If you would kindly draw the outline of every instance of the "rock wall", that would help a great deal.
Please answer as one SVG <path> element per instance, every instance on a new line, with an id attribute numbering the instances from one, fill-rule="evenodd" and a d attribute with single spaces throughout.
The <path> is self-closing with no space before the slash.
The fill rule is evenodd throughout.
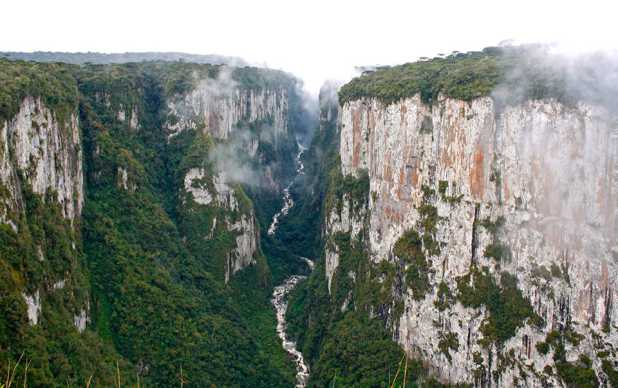
<path id="1" fill-rule="evenodd" d="M 34 193 L 44 195 L 48 192 L 55 193 L 64 215 L 67 219 L 74 220 L 80 217 L 84 199 L 82 156 L 79 128 L 76 114 L 72 114 L 67 122 L 59 122 L 55 115 L 38 98 L 28 97 L 22 101 L 18 114 L 8 122 L 3 122 L 0 131 L 0 181 L 7 189 L 9 193 L 8 200 L 14 209 L 23 209 L 20 193 L 23 185 L 28 184 Z M 5 213 L 0 219 L 6 222 L 11 222 Z"/>
<path id="2" fill-rule="evenodd" d="M 257 223 L 253 209 L 241 205 L 240 194 L 231 186 L 225 173 L 219 170 L 215 175 L 202 168 L 192 168 L 184 175 L 184 193 L 189 193 L 192 199 L 199 207 L 196 211 L 204 207 L 215 208 L 220 216 L 213 216 L 211 226 L 201 232 L 200 237 L 206 240 L 210 240 L 221 237 L 215 235 L 215 230 L 222 225 L 226 231 L 233 236 L 234 246 L 226 255 L 224 273 L 226 284 L 231 276 L 238 271 L 256 263 L 256 255 L 258 254 L 259 238 Z M 186 203 L 182 206 L 190 206 Z"/>
<path id="3" fill-rule="evenodd" d="M 219 80 L 207 79 L 201 81 L 195 89 L 183 95 L 178 95 L 171 99 L 168 105 L 170 116 L 168 127 L 171 137 L 187 128 L 200 129 L 219 139 L 227 139 L 233 136 L 237 125 L 245 123 L 268 122 L 276 137 L 287 132 L 288 114 L 288 98 L 286 89 L 246 89 L 238 87 L 235 82 L 229 81 L 224 84 Z"/>
<path id="4" fill-rule="evenodd" d="M 71 241 L 70 254 L 62 258 L 68 260 L 68 256 L 77 257 L 77 252 L 75 236 L 79 233 L 80 218 L 84 202 L 84 189 L 81 138 L 76 112 L 72 112 L 66 120 L 59 119 L 58 115 L 43 104 L 40 98 L 27 97 L 21 102 L 19 110 L 13 118 L 0 124 L 0 223 L 9 224 L 16 239 L 25 239 L 22 245 L 35 244 L 37 264 L 33 264 L 25 248 L 20 257 L 11 259 L 18 260 L 31 272 L 42 271 L 44 276 L 33 279 L 23 277 L 21 294 L 27 307 L 27 314 L 30 325 L 40 324 L 42 313 L 47 306 L 51 294 L 62 292 L 66 282 L 65 278 L 59 279 L 52 273 L 51 268 L 62 265 L 72 268 L 76 263 L 68 263 L 51 262 L 48 257 L 48 250 L 58 249 L 54 244 L 62 245 L 61 241 L 55 241 L 51 244 L 44 239 L 46 231 L 40 231 L 34 239 L 29 228 L 35 227 L 45 229 L 46 225 L 28 225 L 26 196 L 33 194 L 39 197 L 44 203 L 45 208 L 56 205 L 45 201 L 56 201 L 65 220 L 57 220 L 56 238 L 61 234 L 67 232 Z M 78 306 L 83 301 L 77 300 L 77 306 L 64 306 L 70 309 L 81 309 L 82 320 L 74 324 L 82 332 L 88 319 L 88 306 Z M 68 271 L 63 274 L 72 284 L 74 274 Z M 61 226 L 66 219 L 70 225 L 65 232 Z M 82 290 L 82 295 L 87 294 L 87 290 Z"/>
<path id="5" fill-rule="evenodd" d="M 535 345 L 545 340 L 548 333 L 568 327 L 583 337 L 577 345 L 567 343 L 567 362 L 576 362 L 581 354 L 588 357 L 601 382 L 606 381 L 600 366 L 606 350 L 615 361 L 618 344 L 618 306 L 615 302 L 618 294 L 618 122 L 600 107 L 584 105 L 566 106 L 552 100 L 527 102 L 499 109 L 490 97 L 465 102 L 441 96 L 432 106 L 424 104 L 418 95 L 387 106 L 375 99 L 360 99 L 344 104 L 340 114 L 340 149 L 342 174 L 358 176 L 366 169 L 370 182 L 370 192 L 366 206 L 355 212 L 349 198 L 343 198 L 343 211 L 332 210 L 327 218 L 325 232 L 327 236 L 339 231 L 357 233 L 363 227 L 368 237 L 368 254 L 372 262 L 395 261 L 394 245 L 406 230 L 420 229 L 422 205 L 437 209 L 436 238 L 439 253 L 423 248 L 430 264 L 429 279 L 431 290 L 422 298 L 414 298 L 410 290 L 402 291 L 403 313 L 396 320 L 393 336 L 410 355 L 419 356 L 431 366 L 435 374 L 444 381 L 506 386 L 561 385 L 551 353 L 542 354 Z M 516 276 L 518 288 L 544 322 L 541 328 L 528 321 L 505 344 L 484 346 L 481 327 L 488 314 L 485 308 L 464 307 L 458 300 L 442 312 L 436 308 L 438 284 L 444 282 L 455 295 L 458 291 L 457 280 L 470 272 L 472 267 L 485 268 L 498 280 L 502 271 Z M 337 252 L 326 246 L 326 275 L 330 283 L 338 263 Z M 455 335 L 458 346 L 445 351 L 439 348 L 440 338 Z M 486 253 L 498 242 L 508 253 L 498 260 Z M 497 232 L 487 225 L 501 224 Z"/>
<path id="6" fill-rule="evenodd" d="M 235 183 L 243 183 L 262 187 L 277 194 L 281 187 L 281 167 L 286 161 L 278 159 L 287 149 L 284 143 L 296 145 L 292 131 L 288 127 L 288 91 L 285 87 L 265 89 L 243 87 L 223 70 L 216 79 L 209 78 L 199 81 L 196 87 L 187 93 L 171 96 L 168 103 L 168 119 L 166 123 L 170 138 L 189 128 L 213 136 L 217 145 L 212 151 L 222 154 L 217 156 L 209 155 L 210 160 L 218 158 L 211 173 L 202 168 L 193 168 L 186 173 L 184 179 L 185 192 L 191 193 L 196 203 L 205 206 L 219 206 L 230 213 L 225 219 L 216 221 L 225 223 L 227 231 L 235 235 L 236 247 L 226 256 L 225 273 L 226 283 L 235 272 L 255 263 L 259 237 L 256 218 L 253 209 L 238 215 L 239 207 Z M 233 182 L 230 170 L 241 169 L 249 175 L 248 182 Z M 280 154 L 259 155 L 258 150 L 261 143 L 268 143 L 268 149 Z M 251 166 L 241 164 L 248 157 L 256 164 Z M 211 180 L 207 185 L 193 184 L 201 180 Z"/>

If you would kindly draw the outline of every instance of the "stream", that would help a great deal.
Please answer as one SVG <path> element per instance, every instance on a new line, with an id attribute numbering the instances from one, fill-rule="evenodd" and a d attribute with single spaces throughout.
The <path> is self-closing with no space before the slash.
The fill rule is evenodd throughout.
<path id="1" fill-rule="evenodd" d="M 292 275 L 285 280 L 282 284 L 274 288 L 271 301 L 276 311 L 277 326 L 276 329 L 278 335 L 282 342 L 282 346 L 287 353 L 291 355 L 296 365 L 296 388 L 305 388 L 308 381 L 309 375 L 309 369 L 302 354 L 296 347 L 296 342 L 289 338 L 286 331 L 287 327 L 287 323 L 285 317 L 287 309 L 288 303 L 287 297 L 300 281 L 304 280 L 307 276 L 297 275 Z M 303 146 L 299 144 L 299 151 L 295 159 L 297 165 L 296 176 L 283 191 L 283 206 L 273 217 L 272 222 L 268 230 L 268 235 L 273 236 L 276 232 L 280 218 L 287 215 L 289 211 L 294 205 L 294 201 L 291 195 L 290 190 L 297 177 L 304 174 L 304 165 L 302 162 L 302 155 L 305 150 Z M 298 257 L 305 262 L 312 271 L 314 267 L 314 261 L 304 257 Z"/>
<path id="2" fill-rule="evenodd" d="M 283 191 L 283 206 L 273 217 L 272 222 L 268 230 L 268 235 L 274 235 L 278 226 L 279 220 L 281 217 L 287 215 L 289 211 L 294 205 L 294 201 L 291 195 L 290 190 L 297 177 L 304 174 L 304 165 L 302 161 L 302 155 L 306 149 L 300 144 L 298 143 L 299 151 L 295 159 L 297 166 L 296 172 L 296 176 L 286 187 Z"/>
<path id="3" fill-rule="evenodd" d="M 289 339 L 286 332 L 287 326 L 285 316 L 288 304 L 287 299 L 288 295 L 300 281 L 304 280 L 307 276 L 296 275 L 292 275 L 282 284 L 274 288 L 272 302 L 276 310 L 277 326 L 276 330 L 278 335 L 281 339 L 283 348 L 291 355 L 296 365 L 297 372 L 296 377 L 297 382 L 296 385 L 297 388 L 305 388 L 309 377 L 309 369 L 305 362 L 303 355 L 296 347 L 295 341 Z"/>

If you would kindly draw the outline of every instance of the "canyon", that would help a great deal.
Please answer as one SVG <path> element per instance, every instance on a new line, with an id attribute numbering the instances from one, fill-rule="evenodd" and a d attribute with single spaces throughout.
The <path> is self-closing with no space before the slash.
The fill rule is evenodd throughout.
<path id="1" fill-rule="evenodd" d="M 530 71 L 513 72 L 526 50 L 492 48 L 366 72 L 345 84 L 327 83 L 316 101 L 303 94 L 298 78 L 284 72 L 241 65 L 158 62 L 72 65 L 0 60 L 3 78 L 0 96 L 0 298 L 0 362 L 14 362 L 25 354 L 31 365 L 32 386 L 81 385 L 90 378 L 100 386 L 114 385 L 117 373 L 128 384 L 167 386 L 186 381 L 195 386 L 530 386 L 614 386 L 618 380 L 618 304 L 618 115 L 614 106 L 590 93 L 576 94 L 570 80 L 541 73 L 517 90 L 505 83 Z M 523 62 L 543 69 L 535 55 Z"/>

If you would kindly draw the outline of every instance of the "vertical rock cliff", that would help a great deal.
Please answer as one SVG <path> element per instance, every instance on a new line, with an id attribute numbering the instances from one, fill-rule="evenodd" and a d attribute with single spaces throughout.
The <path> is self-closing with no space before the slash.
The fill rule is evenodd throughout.
<path id="1" fill-rule="evenodd" d="M 0 358 L 3 364 L 27 357 L 32 376 L 28 383 L 44 386 L 53 385 L 57 378 L 69 382 L 85 381 L 87 370 L 96 366 L 106 368 L 105 357 L 120 358 L 118 354 L 86 328 L 92 322 L 91 291 L 87 275 L 82 236 L 82 217 L 85 201 L 83 146 L 75 81 L 62 66 L 1 62 L 0 66 L 3 76 L 0 98 L 2 102 L 0 113 Z M 78 359 L 83 368 L 60 368 L 58 361 L 76 365 Z M 96 379 L 104 384 L 111 384 L 112 375 Z M 126 362 L 119 360 L 119 368 L 126 372 Z"/>
<path id="2" fill-rule="evenodd" d="M 84 199 L 81 142 L 76 112 L 72 112 L 69 118 L 64 122 L 56 118 L 53 112 L 38 98 L 28 96 L 22 101 L 17 114 L 10 120 L 4 122 L 1 132 L 3 148 L 0 175 L 3 184 L 10 194 L 9 200 L 13 202 L 13 210 L 23 209 L 24 205 L 19 192 L 22 185 L 29 186 L 34 193 L 44 195 L 48 192 L 55 192 L 57 196 L 56 200 L 61 207 L 63 216 L 68 219 L 73 220 L 80 217 Z"/>
<path id="3" fill-rule="evenodd" d="M 78 256 L 77 249 L 80 218 L 84 199 L 83 175 L 81 142 L 76 111 L 72 111 L 68 117 L 60 118 L 42 102 L 40 97 L 27 96 L 21 101 L 18 111 L 12 119 L 3 122 L 0 137 L 2 156 L 0 163 L 0 182 L 2 189 L 2 211 L 0 221 L 12 229 L 6 233 L 12 234 L 17 238 L 24 238 L 29 233 L 28 229 L 39 227 L 28 219 L 34 207 L 57 209 L 66 224 L 61 232 L 70 244 L 70 249 L 62 259 L 67 261 L 63 263 L 48 263 L 58 257 L 47 257 L 55 254 L 53 245 L 59 243 L 44 234 L 35 238 L 31 247 L 35 249 L 38 263 L 32 263 L 31 270 L 43 272 L 40 277 L 21 279 L 24 283 L 22 294 L 28 310 L 28 319 L 31 325 L 35 325 L 39 322 L 42 311 L 42 305 L 48 301 L 47 294 L 64 288 L 68 277 L 74 276 L 71 272 L 55 273 L 53 267 L 78 266 Z M 82 300 L 81 309 L 75 305 L 75 317 L 83 315 L 87 321 L 88 303 Z M 82 331 L 81 325 L 75 325 Z"/>
<path id="4" fill-rule="evenodd" d="M 410 354 L 417 354 L 431 363 L 441 377 L 453 382 L 474 382 L 474 372 L 484 367 L 488 374 L 484 378 L 505 386 L 521 383 L 540 385 L 542 381 L 557 381 L 543 372 L 555 362 L 536 347 L 550 332 L 567 328 L 582 337 L 570 346 L 567 361 L 577 361 L 582 354 L 600 371 L 602 360 L 596 354 L 606 346 L 612 350 L 617 344 L 615 321 L 618 271 L 616 259 L 616 215 L 617 203 L 615 119 L 601 108 L 581 104 L 571 107 L 549 100 L 532 100 L 497 112 L 492 98 L 480 98 L 467 102 L 441 96 L 432 106 L 422 103 L 419 95 L 387 106 L 374 99 L 361 99 L 344 104 L 341 115 L 341 173 L 358 176 L 364 170 L 369 175 L 370 200 L 357 212 L 350 212 L 350 200 L 344 196 L 341 212 L 333 211 L 327 220 L 327 234 L 345 231 L 354 238 L 364 226 L 369 240 L 367 248 L 371 262 L 398 262 L 397 244 L 409 229 L 424 234 L 418 248 L 426 261 L 417 270 L 425 273 L 424 277 L 415 276 L 414 282 L 427 282 L 426 289 L 411 288 L 402 291 L 403 313 L 395 319 L 395 337 Z M 442 301 L 441 290 L 461 294 L 473 268 L 480 268 L 498 279 L 506 272 L 534 312 L 497 343 L 482 346 L 489 334 L 484 328 L 491 313 L 483 300 L 476 308 L 457 301 L 440 310 L 434 304 Z M 330 283 L 339 258 L 336 250 L 326 249 L 326 274 Z M 404 263 L 404 272 L 419 263 Z M 442 348 L 442 338 L 448 338 L 448 348 Z"/>
<path id="5" fill-rule="evenodd" d="M 184 177 L 184 193 L 191 193 L 193 200 L 183 202 L 184 206 L 196 206 L 208 213 L 213 213 L 208 207 L 216 207 L 229 210 L 227 215 L 212 216 L 210 228 L 203 228 L 202 236 L 192 235 L 193 239 L 212 239 L 219 222 L 236 243 L 234 248 L 225 254 L 224 275 L 227 282 L 232 274 L 252 264 L 259 253 L 259 230 L 255 212 L 240 185 L 249 186 L 252 192 L 272 192 L 275 196 L 282 188 L 282 180 L 286 179 L 286 165 L 293 162 L 286 153 L 296 149 L 296 130 L 289 127 L 289 98 L 297 98 L 294 84 L 285 78 L 277 82 L 255 83 L 245 83 L 234 78 L 232 69 L 222 67 L 215 77 L 193 80 L 194 86 L 188 90 L 173 95 L 168 99 L 166 124 L 170 141 L 186 131 L 193 131 L 213 139 L 209 147 L 210 155 L 204 155 L 207 165 L 189 169 Z"/>
<path id="6" fill-rule="evenodd" d="M 479 386 L 612 386 L 616 377 L 618 270 L 617 117 L 611 106 L 580 98 L 566 99 L 563 84 L 543 84 L 544 77 L 528 92 L 513 98 L 490 94 L 498 84 L 493 75 L 504 57 L 485 52 L 450 57 L 383 70 L 356 79 L 340 91 L 339 142 L 340 163 L 333 168 L 324 207 L 324 259 L 317 267 L 324 279 L 329 309 L 306 308 L 310 311 L 289 318 L 302 320 L 311 332 L 333 331 L 331 321 L 348 321 L 346 311 L 362 311 L 382 324 L 410 357 L 420 361 L 442 383 L 464 383 Z M 308 306 L 325 298 L 319 281 L 314 278 L 297 302 Z M 317 343 L 328 347 L 328 336 L 300 336 L 307 352 Z M 323 355 L 313 359 L 313 367 L 323 368 Z M 545 95 L 533 95 L 542 89 Z"/>

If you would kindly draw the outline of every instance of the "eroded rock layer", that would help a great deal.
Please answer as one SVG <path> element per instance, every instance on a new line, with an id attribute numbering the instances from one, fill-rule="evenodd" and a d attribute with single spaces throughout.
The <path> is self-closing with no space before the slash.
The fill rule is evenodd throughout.
<path id="1" fill-rule="evenodd" d="M 478 98 L 468 102 L 440 96 L 432 105 L 424 104 L 419 95 L 388 105 L 368 97 L 344 103 L 340 115 L 341 174 L 359 179 L 367 173 L 370 187 L 366 200 L 354 199 L 346 192 L 328 212 L 325 236 L 349 233 L 353 241 L 359 233 L 367 239 L 365 249 L 374 265 L 385 262 L 397 268 L 399 281 L 386 284 L 396 301 L 387 307 L 386 319 L 392 323 L 393 336 L 409 354 L 423 358 L 443 381 L 483 384 L 494 381 L 500 386 L 560 384 L 564 368 L 592 368 L 604 382 L 603 361 L 616 357 L 618 298 L 618 123 L 602 107 L 580 104 L 571 107 L 552 100 L 530 100 L 498 110 L 492 97 Z M 340 245 L 326 244 L 326 270 L 329 286 L 338 270 Z M 511 311 L 500 304 L 521 304 L 519 311 Z M 494 295 L 480 285 L 486 280 L 495 291 Z M 498 297 L 499 303 L 492 305 L 491 297 Z M 382 284 L 390 280 L 383 274 Z"/>

